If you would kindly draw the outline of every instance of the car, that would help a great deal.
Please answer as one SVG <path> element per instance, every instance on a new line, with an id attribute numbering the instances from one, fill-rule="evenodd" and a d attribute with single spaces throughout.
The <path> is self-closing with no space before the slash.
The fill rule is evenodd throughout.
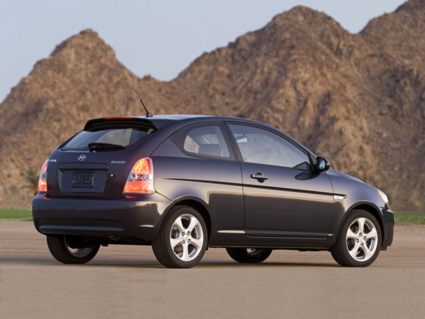
<path id="1" fill-rule="evenodd" d="M 316 155 L 293 138 L 270 125 L 244 118 L 194 115 L 152 115 L 96 118 L 88 121 L 84 128 L 56 148 L 43 165 L 40 174 L 37 194 L 32 201 L 33 224 L 40 233 L 46 235 L 48 248 L 55 259 L 66 264 L 84 264 L 94 258 L 101 246 L 115 245 L 151 245 L 155 256 L 163 266 L 175 268 L 188 268 L 198 264 L 207 248 L 225 248 L 231 258 L 240 263 L 259 263 L 267 259 L 274 249 L 287 249 L 305 251 L 329 250 L 336 262 L 343 266 L 365 267 L 373 263 L 380 253 L 393 243 L 394 216 L 385 193 L 363 181 L 330 168 L 330 163 L 326 158 Z"/>

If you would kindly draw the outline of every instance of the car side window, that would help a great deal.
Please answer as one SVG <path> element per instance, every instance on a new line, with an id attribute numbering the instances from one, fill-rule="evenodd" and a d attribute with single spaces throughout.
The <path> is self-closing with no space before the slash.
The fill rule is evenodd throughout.
<path id="1" fill-rule="evenodd" d="M 231 155 L 227 144 L 221 128 L 217 125 L 208 125 L 204 126 L 197 126 L 189 129 L 185 131 L 178 144 L 183 148 L 185 152 L 190 153 L 194 155 L 208 157 L 225 158 L 230 159 Z"/>
<path id="2" fill-rule="evenodd" d="M 310 168 L 310 164 L 309 158 L 306 154 L 293 144 L 284 138 L 270 131 L 251 126 L 241 125 L 230 125 L 230 129 L 242 156 L 244 162 L 270 165 L 293 168 L 308 170 Z"/>

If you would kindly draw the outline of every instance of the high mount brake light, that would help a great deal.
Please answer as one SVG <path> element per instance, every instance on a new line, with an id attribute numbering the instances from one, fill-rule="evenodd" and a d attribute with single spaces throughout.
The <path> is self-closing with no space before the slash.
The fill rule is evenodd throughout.
<path id="1" fill-rule="evenodd" d="M 123 192 L 125 194 L 151 194 L 155 191 L 153 184 L 153 164 L 151 158 L 146 157 L 140 159 L 134 164 L 130 173 L 127 179 Z"/>
<path id="2" fill-rule="evenodd" d="M 38 192 L 47 192 L 47 169 L 48 161 L 46 160 L 43 164 L 41 169 L 40 171 L 38 183 Z"/>

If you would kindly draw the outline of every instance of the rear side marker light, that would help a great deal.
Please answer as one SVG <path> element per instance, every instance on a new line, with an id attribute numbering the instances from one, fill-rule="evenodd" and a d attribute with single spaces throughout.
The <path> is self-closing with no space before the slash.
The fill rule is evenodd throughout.
<path id="1" fill-rule="evenodd" d="M 130 172 L 123 190 L 123 194 L 151 194 L 155 191 L 153 184 L 153 164 L 151 158 L 147 157 L 138 160 L 133 166 Z"/>
<path id="2" fill-rule="evenodd" d="M 47 165 L 48 161 L 46 160 L 43 164 L 41 169 L 40 171 L 38 185 L 38 192 L 43 193 L 47 192 Z"/>

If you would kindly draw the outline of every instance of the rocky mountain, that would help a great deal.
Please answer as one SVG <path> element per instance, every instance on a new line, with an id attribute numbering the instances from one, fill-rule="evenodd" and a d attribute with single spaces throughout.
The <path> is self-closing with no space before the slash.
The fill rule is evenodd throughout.
<path id="1" fill-rule="evenodd" d="M 116 58 L 113 50 L 93 30 L 85 30 L 58 45 L 49 57 L 36 63 L 32 72 L 17 85 L 0 105 L 0 155 L 2 162 L 0 192 L 0 206 L 30 206 L 31 193 L 26 187 L 25 174 L 30 170 L 38 169 L 53 147 L 82 127 L 87 119 L 98 116 L 143 114 L 135 92 L 141 92 L 154 113 L 192 113 L 237 115 L 265 121 L 288 132 L 315 151 L 328 157 L 335 167 L 372 183 L 389 193 L 394 208 L 401 209 L 425 209 L 425 78 L 425 0 L 410 0 L 394 12 L 374 19 L 359 34 L 352 34 L 343 29 L 336 21 L 324 14 L 305 7 L 298 7 L 276 16 L 263 29 L 245 34 L 226 46 L 200 56 L 175 79 L 169 82 L 160 82 L 149 76 L 140 79 L 123 66 Z"/>

